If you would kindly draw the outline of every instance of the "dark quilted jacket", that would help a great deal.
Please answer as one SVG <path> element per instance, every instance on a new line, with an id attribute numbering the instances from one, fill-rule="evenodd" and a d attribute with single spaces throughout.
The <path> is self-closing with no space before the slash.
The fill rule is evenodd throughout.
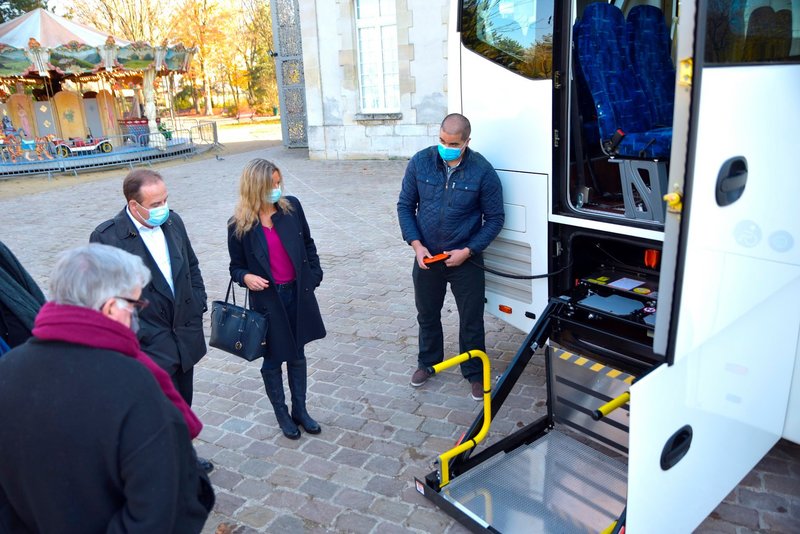
<path id="1" fill-rule="evenodd" d="M 409 243 L 419 239 L 431 254 L 468 247 L 473 254 L 481 253 L 499 233 L 503 226 L 504 218 L 502 187 L 496 172 L 486 159 L 478 153 L 467 148 L 462 161 L 448 180 L 445 163 L 438 154 L 437 146 L 431 146 L 414 155 L 407 166 L 397 206 L 398 218 L 404 240 Z"/>

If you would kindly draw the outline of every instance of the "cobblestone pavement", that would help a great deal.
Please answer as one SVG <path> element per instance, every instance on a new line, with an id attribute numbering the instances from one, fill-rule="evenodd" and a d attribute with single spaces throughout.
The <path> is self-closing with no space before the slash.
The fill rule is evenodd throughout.
<path id="1" fill-rule="evenodd" d="M 416 325 L 411 279 L 412 255 L 400 237 L 394 208 L 405 161 L 309 162 L 306 151 L 272 147 L 259 151 L 179 164 L 161 170 L 168 183 L 171 207 L 182 215 L 201 264 L 210 300 L 223 298 L 228 278 L 225 224 L 235 205 L 239 172 L 246 161 L 257 156 L 274 159 L 284 171 L 287 190 L 302 200 L 326 273 L 318 294 L 329 336 L 306 347 L 309 364 L 309 411 L 322 423 L 323 434 L 290 441 L 281 435 L 263 390 L 258 363 L 248 363 L 212 349 L 196 368 L 195 409 L 206 426 L 195 443 L 199 454 L 212 459 L 216 466 L 211 476 L 218 499 L 204 531 L 210 534 L 225 522 L 236 532 L 466 533 L 465 529 L 414 491 L 412 480 L 433 470 L 432 459 L 450 447 L 474 419 L 481 406 L 468 398 L 469 387 L 456 370 L 442 373 L 420 389 L 409 388 L 409 377 L 416 364 Z M 125 171 L 109 172 L 109 178 L 0 201 L 0 236 L 44 287 L 55 255 L 66 247 L 85 243 L 94 226 L 122 208 L 121 178 Z M 707 519 L 698 531 L 707 533 L 800 532 L 800 446 L 781 441 Z M 517 392 L 503 408 L 491 430 L 494 437 L 532 420 L 532 410 L 542 411 L 546 393 L 541 358 L 535 357 Z M 499 375 L 524 339 L 524 333 L 487 316 L 487 350 L 493 361 L 492 376 Z M 443 314 L 447 353 L 457 354 L 457 316 L 453 301 L 447 300 Z"/>

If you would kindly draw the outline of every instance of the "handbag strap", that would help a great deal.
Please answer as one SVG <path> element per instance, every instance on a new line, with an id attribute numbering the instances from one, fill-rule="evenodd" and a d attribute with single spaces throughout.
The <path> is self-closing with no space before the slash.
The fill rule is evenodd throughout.
<path id="1" fill-rule="evenodd" d="M 228 286 L 225 298 L 225 303 L 229 302 L 230 295 L 233 294 L 232 305 L 236 305 L 235 295 L 235 291 L 233 289 L 233 282 L 234 284 L 233 278 L 231 278 Z"/>
<path id="2" fill-rule="evenodd" d="M 231 303 L 236 306 L 235 290 L 233 287 L 234 281 L 231 277 L 226 293 L 225 300 L 226 304 L 232 296 L 232 300 Z M 245 294 L 243 306 L 244 309 L 248 309 L 249 297 L 250 290 L 245 285 Z"/>

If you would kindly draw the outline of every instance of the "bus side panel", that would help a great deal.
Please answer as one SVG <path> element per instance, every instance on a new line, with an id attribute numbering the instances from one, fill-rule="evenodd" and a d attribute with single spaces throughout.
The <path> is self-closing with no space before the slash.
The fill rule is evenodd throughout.
<path id="1" fill-rule="evenodd" d="M 462 47 L 460 57 L 462 69 L 461 88 L 462 112 L 470 120 L 472 127 L 470 148 L 482 154 L 497 170 L 503 184 L 506 209 L 506 224 L 498 239 L 490 246 L 486 255 L 487 265 L 499 271 L 521 274 L 539 274 L 547 272 L 547 228 L 550 205 L 549 183 L 552 165 L 552 129 L 551 124 L 552 80 L 530 80 L 510 71 Z M 525 316 L 525 311 L 539 315 L 547 303 L 547 280 L 529 281 L 494 278 L 499 288 L 488 274 L 486 295 L 488 311 L 524 331 L 529 331 L 535 321 Z M 524 249 L 529 250 L 530 256 L 519 271 L 515 266 L 516 260 L 507 256 L 519 253 Z M 497 311 L 500 304 L 512 307 L 512 314 Z M 523 291 L 514 291 L 510 285 L 525 286 Z M 520 106 L 510 105 L 514 102 L 520 102 Z M 519 297 L 527 293 L 527 300 Z"/>
<path id="2" fill-rule="evenodd" d="M 529 276 L 548 272 L 548 240 L 546 224 L 542 224 L 548 205 L 548 176 L 499 170 L 498 174 L 503 184 L 505 227 L 484 254 L 485 266 L 500 272 Z M 525 332 L 531 330 L 534 320 L 547 305 L 548 287 L 546 278 L 532 280 L 508 278 L 486 273 L 486 310 Z"/>

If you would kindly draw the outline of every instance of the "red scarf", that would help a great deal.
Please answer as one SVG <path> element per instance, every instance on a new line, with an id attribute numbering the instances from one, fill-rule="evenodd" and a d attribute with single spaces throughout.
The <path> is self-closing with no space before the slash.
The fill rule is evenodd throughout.
<path id="1" fill-rule="evenodd" d="M 41 309 L 36 317 L 32 333 L 38 339 L 64 342 L 114 351 L 133 358 L 143 364 L 151 373 L 166 396 L 181 412 L 189 430 L 191 438 L 195 438 L 201 431 L 203 425 L 177 391 L 169 375 L 141 350 L 138 340 L 133 332 L 126 326 L 105 316 L 97 311 L 77 306 L 56 304 L 48 301 Z"/>

